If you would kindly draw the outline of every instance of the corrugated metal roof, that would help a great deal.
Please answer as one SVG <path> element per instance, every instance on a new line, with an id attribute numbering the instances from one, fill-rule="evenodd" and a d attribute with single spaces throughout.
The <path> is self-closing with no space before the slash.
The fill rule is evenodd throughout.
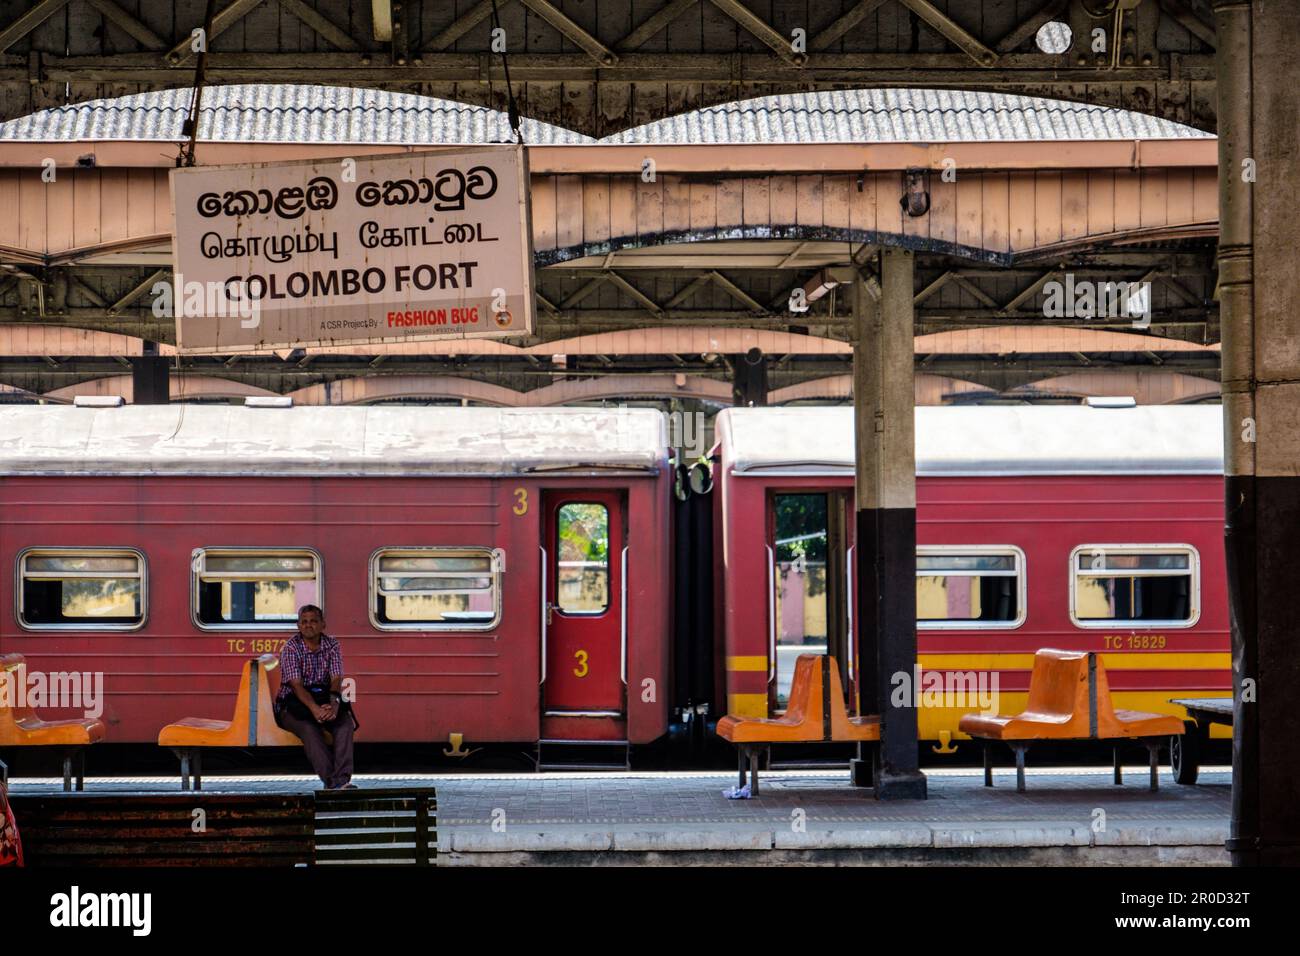
<path id="1" fill-rule="evenodd" d="M 515 141 L 505 112 L 407 93 L 307 85 L 249 84 L 205 88 L 198 139 L 209 141 L 355 143 L 380 144 L 474 144 Z M 173 89 L 97 100 L 45 110 L 0 124 L 0 140 L 53 141 L 86 140 L 179 140 L 192 95 L 191 89 Z M 591 137 L 525 118 L 521 126 L 525 141 L 531 144 L 590 143 Z"/>
<path id="2" fill-rule="evenodd" d="M 918 475 L 1135 474 L 1223 474 L 1222 406 L 1182 405 L 1103 408 L 1080 406 L 1037 406 L 917 407 L 916 412 L 916 470 Z M 715 423 L 725 458 L 737 474 L 765 474 L 793 472 L 851 474 L 854 468 L 853 409 L 845 407 L 786 407 L 761 409 L 739 408 L 721 410 Z"/>
<path id="3" fill-rule="evenodd" d="M 897 142 L 947 142 L 1013 140 L 1199 138 L 1211 135 L 1176 123 L 1124 110 L 998 93 L 936 90 L 881 89 L 778 95 L 708 107 L 595 140 L 570 130 L 533 120 L 523 119 L 523 136 L 529 144 L 639 143 L 682 144 Z M 471 144 L 514 141 L 505 112 L 406 93 L 318 86 L 250 84 L 205 89 L 199 139 L 213 141 L 403 144 Z M 179 140 L 191 93 L 188 89 L 174 89 L 99 100 L 41 111 L 0 125 L 0 141 Z"/>
<path id="4" fill-rule="evenodd" d="M 0 406 L 0 474 L 83 475 L 296 475 L 313 476 L 404 475 L 511 475 L 548 472 L 656 471 L 666 458 L 667 440 L 664 415 L 652 408 L 505 409 L 476 407 L 437 409 L 401 406 L 256 408 L 237 406 L 140 405 L 111 408 Z"/>
<path id="5" fill-rule="evenodd" d="M 1069 140 L 1187 138 L 1210 136 L 1190 127 L 1128 111 L 1032 97 L 973 91 L 878 89 L 780 95 L 709 107 L 648 124 L 607 138 L 601 142 L 664 143 L 951 142 L 1013 140 Z"/>

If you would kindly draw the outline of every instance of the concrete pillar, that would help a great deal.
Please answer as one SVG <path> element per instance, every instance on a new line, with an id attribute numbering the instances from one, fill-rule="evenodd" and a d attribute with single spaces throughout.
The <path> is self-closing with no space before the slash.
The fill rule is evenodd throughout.
<path id="1" fill-rule="evenodd" d="M 1220 197 L 1219 288 L 1225 428 L 1225 531 L 1234 689 L 1233 798 L 1229 850 L 1236 865 L 1300 864 L 1300 801 L 1295 801 L 1295 770 L 1300 757 L 1300 668 L 1292 603 L 1300 522 L 1300 311 L 1300 271 L 1295 266 L 1300 227 L 1293 203 L 1300 108 L 1300 7 L 1294 0 L 1216 0 Z"/>
<path id="2" fill-rule="evenodd" d="M 913 253 L 888 246 L 882 250 L 879 302 L 858 273 L 854 276 L 852 296 L 855 317 L 854 382 L 856 480 L 857 668 L 862 712 L 881 715 L 882 737 L 874 770 L 875 795 L 879 799 L 924 799 L 927 781 L 918 768 L 918 727 L 913 695 L 894 695 L 894 675 L 905 674 L 910 687 L 916 661 L 915 552 L 916 545 L 913 353 Z"/>

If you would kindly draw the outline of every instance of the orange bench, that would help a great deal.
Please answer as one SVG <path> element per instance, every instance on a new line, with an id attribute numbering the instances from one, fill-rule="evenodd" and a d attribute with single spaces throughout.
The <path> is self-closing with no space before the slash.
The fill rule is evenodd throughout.
<path id="1" fill-rule="evenodd" d="M 1035 655 L 1025 711 L 1015 715 L 964 714 L 959 723 L 959 730 L 984 741 L 985 786 L 993 786 L 989 741 L 1007 742 L 1015 754 L 1018 791 L 1025 791 L 1025 753 L 1031 742 L 1047 740 L 1115 740 L 1114 751 L 1114 782 L 1122 785 L 1119 742 L 1130 740 L 1143 743 L 1150 753 L 1150 789 L 1157 790 L 1159 749 L 1163 739 L 1184 733 L 1183 722 L 1175 716 L 1114 709 L 1104 665 L 1096 653 L 1041 649 Z"/>
<path id="2" fill-rule="evenodd" d="M 739 758 L 739 785 L 744 787 L 746 761 L 750 764 L 751 795 L 757 796 L 759 791 L 758 772 L 759 758 L 775 743 L 850 742 L 874 742 L 880 740 L 880 722 L 877 716 L 849 717 L 843 696 L 836 659 L 828 655 L 803 654 L 797 658 L 786 713 L 781 717 L 773 719 L 725 716 L 718 723 L 716 733 L 737 747 Z"/>
<path id="3" fill-rule="evenodd" d="M 0 701 L 0 747 L 13 746 L 50 746 L 62 748 L 64 791 L 72 791 L 75 765 L 76 790 L 84 790 L 84 755 L 86 747 L 105 738 L 105 724 L 97 719 L 73 719 L 46 721 L 39 719 L 32 708 L 25 704 L 19 708 L 6 692 L 4 700 Z M 26 688 L 26 662 L 21 654 L 0 655 L 0 679 L 15 682 L 14 686 Z"/>
<path id="4" fill-rule="evenodd" d="M 283 729 L 275 722 L 272 702 L 279 687 L 278 658 L 270 653 L 249 660 L 243 668 L 232 719 L 228 721 L 202 718 L 187 718 L 165 726 L 158 736 L 158 745 L 171 748 L 181 761 L 182 790 L 189 790 L 191 774 L 195 790 L 201 789 L 201 752 L 206 747 L 301 746 L 301 740 L 295 735 Z"/>

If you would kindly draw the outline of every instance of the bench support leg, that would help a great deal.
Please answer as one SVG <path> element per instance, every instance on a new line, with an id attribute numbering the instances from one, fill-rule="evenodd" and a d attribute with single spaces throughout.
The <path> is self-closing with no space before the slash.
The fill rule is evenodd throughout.
<path id="1" fill-rule="evenodd" d="M 738 788 L 744 788 L 746 780 L 746 748 L 738 744 L 737 748 L 739 769 L 739 777 Z"/>
<path id="2" fill-rule="evenodd" d="M 1120 752 L 1120 748 L 1116 745 L 1113 750 L 1114 778 L 1114 785 L 1123 785 L 1122 768 L 1122 764 Z"/>
<path id="3" fill-rule="evenodd" d="M 181 786 L 182 791 L 189 791 L 191 787 L 191 768 L 192 762 L 197 760 L 198 751 L 193 748 L 183 748 L 175 747 L 171 749 L 180 762 Z"/>
<path id="4" fill-rule="evenodd" d="M 994 786 L 993 779 L 991 749 L 987 741 L 982 744 L 983 754 L 984 786 L 992 788 Z"/>
<path id="5" fill-rule="evenodd" d="M 854 787 L 865 788 L 874 788 L 874 754 L 868 752 L 868 746 L 860 741 L 857 746 L 857 757 L 850 760 L 850 773 L 851 783 Z"/>
<path id="6" fill-rule="evenodd" d="M 1015 755 L 1015 759 L 1017 776 L 1017 792 L 1025 792 L 1026 788 L 1025 771 L 1025 754 L 1027 749 L 1027 745 L 1021 744 L 1012 746 Z"/>
<path id="7" fill-rule="evenodd" d="M 759 765 L 761 756 L 761 752 L 760 748 L 752 747 L 749 753 L 751 797 L 759 797 Z"/>
<path id="8" fill-rule="evenodd" d="M 1159 756 L 1160 744 L 1158 740 L 1146 739 L 1145 743 L 1149 751 L 1150 765 L 1150 790 L 1157 791 L 1159 784 Z"/>
<path id="9" fill-rule="evenodd" d="M 68 750 L 63 753 L 63 788 L 64 792 L 70 792 L 73 788 L 73 784 L 72 780 L 73 774 L 74 751 Z"/>
<path id="10" fill-rule="evenodd" d="M 197 749 L 193 751 L 192 767 L 194 786 L 195 791 L 201 790 L 201 778 L 202 774 L 201 761 L 201 750 Z"/>

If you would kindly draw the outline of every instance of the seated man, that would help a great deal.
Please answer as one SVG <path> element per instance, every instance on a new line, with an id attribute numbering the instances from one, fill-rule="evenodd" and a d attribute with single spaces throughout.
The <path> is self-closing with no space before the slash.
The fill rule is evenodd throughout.
<path id="1" fill-rule="evenodd" d="M 325 625 L 322 611 L 314 605 L 304 605 L 298 613 L 298 632 L 280 651 L 281 684 L 274 706 L 277 724 L 301 738 L 312 767 L 322 780 L 326 789 L 356 789 L 351 782 L 353 763 L 353 735 L 356 724 L 350 705 L 341 698 L 343 665 L 339 641 L 323 633 Z M 332 746 L 325 738 L 326 731 L 333 736 Z"/>

